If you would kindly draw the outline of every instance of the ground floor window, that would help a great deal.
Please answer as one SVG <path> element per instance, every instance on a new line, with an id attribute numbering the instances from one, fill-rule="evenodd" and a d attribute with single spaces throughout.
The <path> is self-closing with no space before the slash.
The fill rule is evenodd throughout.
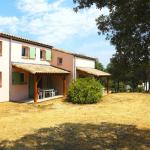
<path id="1" fill-rule="evenodd" d="M 0 72 L 0 89 L 2 86 L 2 72 Z"/>
<path id="2" fill-rule="evenodd" d="M 12 74 L 12 81 L 13 85 L 16 85 L 25 84 L 25 74 L 24 73 L 14 72 Z"/>

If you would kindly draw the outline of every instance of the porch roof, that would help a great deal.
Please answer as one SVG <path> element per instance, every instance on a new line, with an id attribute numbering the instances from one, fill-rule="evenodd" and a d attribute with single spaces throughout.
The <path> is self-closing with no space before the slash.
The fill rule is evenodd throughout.
<path id="1" fill-rule="evenodd" d="M 31 64 L 17 63 L 13 63 L 12 66 L 17 68 L 20 69 L 21 69 L 28 72 L 32 74 L 40 73 L 44 73 L 59 74 L 68 74 L 69 72 L 65 70 L 54 67 L 49 65 L 45 65 Z"/>
<path id="2" fill-rule="evenodd" d="M 107 77 L 112 75 L 108 73 L 103 71 L 98 70 L 93 68 L 89 68 L 77 67 L 77 71 L 78 70 L 85 73 L 93 75 L 99 77 L 105 77 L 106 76 Z"/>

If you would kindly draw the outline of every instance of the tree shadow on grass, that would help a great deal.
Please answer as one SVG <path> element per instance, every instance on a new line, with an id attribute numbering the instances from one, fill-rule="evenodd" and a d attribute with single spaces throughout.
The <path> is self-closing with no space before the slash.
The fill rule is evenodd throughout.
<path id="1" fill-rule="evenodd" d="M 10 141 L 2 141 L 0 144 L 0 149 L 3 150 L 58 150 L 109 150 L 118 150 L 122 149 L 127 150 L 135 150 L 150 149 L 150 130 L 145 130 L 137 129 L 136 126 L 130 125 L 115 124 L 107 123 L 101 123 L 100 125 L 90 124 L 67 123 L 63 124 L 62 124 L 57 127 L 43 128 L 39 130 L 33 134 L 27 135 L 17 140 L 12 142 Z"/>

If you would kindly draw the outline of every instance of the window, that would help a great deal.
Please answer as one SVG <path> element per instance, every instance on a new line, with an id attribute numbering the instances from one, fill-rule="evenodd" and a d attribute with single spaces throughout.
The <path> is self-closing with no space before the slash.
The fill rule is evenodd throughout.
<path id="1" fill-rule="evenodd" d="M 62 64 L 63 60 L 62 58 L 58 57 L 57 60 L 57 64 L 60 65 Z"/>
<path id="2" fill-rule="evenodd" d="M 20 73 L 20 82 L 23 83 L 25 82 L 24 75 L 24 73 Z"/>
<path id="3" fill-rule="evenodd" d="M 46 60 L 46 51 L 44 50 L 40 50 L 40 59 L 42 60 Z"/>
<path id="4" fill-rule="evenodd" d="M 2 86 L 2 72 L 0 72 L 0 89 Z"/>
<path id="5" fill-rule="evenodd" d="M 29 48 L 25 46 L 23 46 L 22 49 L 22 57 L 25 58 L 29 58 Z"/>
<path id="6" fill-rule="evenodd" d="M 13 85 L 16 85 L 25 84 L 25 77 L 24 73 L 14 72 L 12 74 L 12 81 Z"/>
<path id="7" fill-rule="evenodd" d="M 0 56 L 2 56 L 2 41 L 0 41 Z"/>

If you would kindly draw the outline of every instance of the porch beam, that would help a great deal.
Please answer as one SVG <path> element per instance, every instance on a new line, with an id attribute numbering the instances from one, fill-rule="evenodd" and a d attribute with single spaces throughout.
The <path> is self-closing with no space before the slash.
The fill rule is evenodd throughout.
<path id="1" fill-rule="evenodd" d="M 109 92 L 109 77 L 107 77 L 106 82 L 107 82 L 106 85 L 107 91 L 107 95 Z"/>
<path id="2" fill-rule="evenodd" d="M 37 88 L 38 83 L 36 74 L 34 74 L 34 103 L 37 103 L 38 97 L 38 86 Z"/>

